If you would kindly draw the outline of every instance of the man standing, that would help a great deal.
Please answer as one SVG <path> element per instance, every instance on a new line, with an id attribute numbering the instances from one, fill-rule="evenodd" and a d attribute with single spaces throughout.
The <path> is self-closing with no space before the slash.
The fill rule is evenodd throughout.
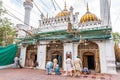
<path id="1" fill-rule="evenodd" d="M 79 76 L 82 69 L 82 62 L 79 56 L 77 56 L 77 57 L 74 61 L 75 73 L 74 77 L 75 76 Z"/>
<path id="2" fill-rule="evenodd" d="M 73 65 L 72 66 L 72 61 L 70 57 L 68 56 L 67 55 L 66 66 L 66 70 L 67 68 L 66 72 L 67 76 L 72 76 L 72 73 L 71 73 Z"/>

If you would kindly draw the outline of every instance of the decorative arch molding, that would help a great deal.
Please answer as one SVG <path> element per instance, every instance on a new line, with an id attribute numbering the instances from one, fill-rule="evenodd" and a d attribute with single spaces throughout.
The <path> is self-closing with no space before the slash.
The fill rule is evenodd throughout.
<path id="1" fill-rule="evenodd" d="M 51 50 L 50 53 L 52 54 L 56 54 L 54 53 L 58 54 L 62 54 L 63 52 L 63 50 L 57 50 L 55 51 Z"/>
<path id="2" fill-rule="evenodd" d="M 63 43 L 59 40 L 53 40 L 52 42 L 51 40 L 47 46 L 46 57 L 46 62 L 50 60 L 54 60 L 52 59 L 56 58 L 58 59 L 58 65 L 59 63 L 60 67 L 62 67 L 63 59 Z"/>
<path id="3" fill-rule="evenodd" d="M 95 72 L 100 72 L 100 62 L 99 53 L 99 49 L 98 45 L 94 42 L 90 41 L 86 41 L 88 42 L 80 44 L 78 46 L 78 54 L 80 57 L 83 63 L 83 67 L 87 67 L 86 66 L 88 67 L 88 57 L 91 56 L 93 57 L 94 61 Z"/>
<path id="4" fill-rule="evenodd" d="M 47 61 L 51 60 L 52 56 L 52 54 L 55 54 L 58 55 L 56 54 L 61 55 L 63 56 L 63 50 L 50 50 L 47 52 L 46 61 Z"/>

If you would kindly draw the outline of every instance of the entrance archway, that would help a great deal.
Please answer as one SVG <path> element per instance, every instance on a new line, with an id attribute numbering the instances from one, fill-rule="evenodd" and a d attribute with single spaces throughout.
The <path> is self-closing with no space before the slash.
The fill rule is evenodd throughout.
<path id="1" fill-rule="evenodd" d="M 34 65 L 37 60 L 37 46 L 35 45 L 30 45 L 27 47 L 26 54 L 25 67 L 33 67 Z"/>
<path id="2" fill-rule="evenodd" d="M 95 69 L 95 57 L 93 53 L 92 53 L 87 52 L 83 54 L 83 67 L 88 67 L 88 69 L 96 70 Z"/>
<path id="3" fill-rule="evenodd" d="M 51 40 L 47 46 L 47 51 L 46 58 L 46 62 L 50 60 L 51 60 L 52 62 L 55 57 L 58 61 L 59 67 L 62 68 L 63 64 L 63 43 L 59 40 L 53 40 L 52 42 Z"/>
<path id="4" fill-rule="evenodd" d="M 61 52 L 56 51 L 51 54 L 52 62 L 55 57 L 58 61 L 59 68 L 60 67 L 62 67 L 62 61 L 63 63 L 62 59 L 63 57 L 61 56 L 63 56 Z"/>
<path id="5" fill-rule="evenodd" d="M 99 50 L 98 46 L 95 42 L 89 41 L 88 41 L 85 43 L 79 44 L 78 49 L 78 54 L 80 57 L 82 61 L 83 65 L 83 67 L 88 67 L 90 69 L 95 70 L 95 72 L 100 72 L 100 65 L 99 54 Z"/>

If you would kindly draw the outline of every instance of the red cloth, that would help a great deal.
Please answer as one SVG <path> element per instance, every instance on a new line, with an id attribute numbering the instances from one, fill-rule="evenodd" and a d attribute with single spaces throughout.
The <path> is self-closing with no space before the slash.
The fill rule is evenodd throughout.
<path id="1" fill-rule="evenodd" d="M 72 72 L 72 75 L 75 73 L 73 69 L 71 72 Z"/>

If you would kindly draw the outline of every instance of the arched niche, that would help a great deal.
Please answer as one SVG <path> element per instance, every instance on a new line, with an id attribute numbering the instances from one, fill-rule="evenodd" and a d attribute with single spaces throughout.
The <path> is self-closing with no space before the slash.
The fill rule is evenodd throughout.
<path id="1" fill-rule="evenodd" d="M 54 41 L 50 41 L 47 46 L 47 51 L 46 58 L 46 62 L 51 60 L 52 62 L 55 57 L 58 61 L 59 66 L 62 68 L 63 64 L 63 43 L 59 40 L 52 40 Z"/>
<path id="2" fill-rule="evenodd" d="M 37 60 L 37 45 L 28 45 L 26 50 L 26 54 L 25 67 L 33 67 L 34 65 Z"/>
<path id="3" fill-rule="evenodd" d="M 95 42 L 89 41 L 87 41 L 78 45 L 78 54 L 80 57 L 82 61 L 83 65 L 83 67 L 88 67 L 90 69 L 95 71 L 96 72 L 100 72 L 100 61 L 99 54 L 100 56 L 99 51 L 99 47 L 98 46 Z"/>

